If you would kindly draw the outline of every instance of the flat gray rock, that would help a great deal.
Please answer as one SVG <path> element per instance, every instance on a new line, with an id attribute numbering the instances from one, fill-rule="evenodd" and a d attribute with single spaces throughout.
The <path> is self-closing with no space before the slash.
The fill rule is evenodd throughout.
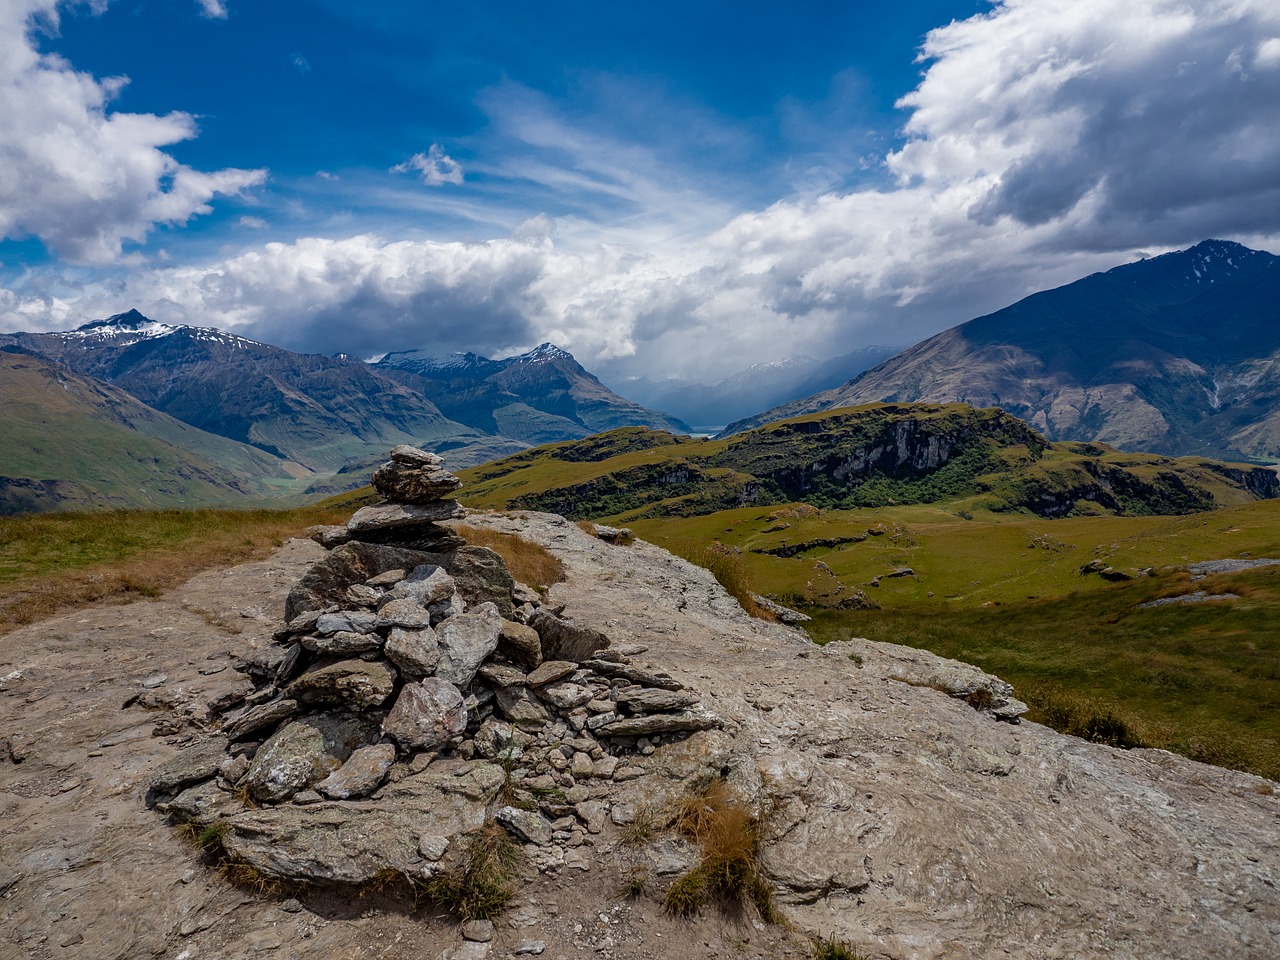
<path id="1" fill-rule="evenodd" d="M 646 736 L 657 734 L 700 731 L 714 729 L 722 725 L 720 719 L 711 713 L 705 712 L 682 711 L 677 713 L 650 714 L 632 717 L 617 718 L 594 729 L 595 735 L 607 737 Z"/>
<path id="2" fill-rule="evenodd" d="M 174 757 L 162 764 L 152 775 L 149 781 L 151 789 L 164 793 L 174 793 L 189 785 L 210 779 L 217 775 L 220 766 L 225 757 L 229 739 L 222 735 L 215 735 L 187 747 Z"/>
<path id="3" fill-rule="evenodd" d="M 470 612 L 452 617 L 442 622 L 436 630 L 441 656 L 436 675 L 462 689 L 470 684 L 480 666 L 497 648 L 502 618 L 494 604 L 484 603 Z"/>
<path id="4" fill-rule="evenodd" d="M 343 704 L 357 709 L 378 706 L 390 697 L 394 689 L 396 675 L 390 666 L 380 661 L 346 660 L 301 675 L 286 688 L 285 695 L 302 703 Z"/>
<path id="5" fill-rule="evenodd" d="M 448 599 L 456 590 L 456 583 L 444 568 L 436 564 L 422 564 L 416 567 L 385 594 L 379 605 L 380 610 L 396 600 L 407 599 L 425 607 Z"/>
<path id="6" fill-rule="evenodd" d="M 618 694 L 617 704 L 634 714 L 645 714 L 681 710 L 699 703 L 698 695 L 685 691 L 672 691 L 657 689 L 624 690 Z"/>
<path id="7" fill-rule="evenodd" d="M 331 799 L 342 800 L 363 797 L 375 790 L 385 779 L 396 758 L 396 748 L 390 744 L 376 744 L 356 749 L 342 766 L 323 780 L 315 784 L 315 790 L 322 795 Z"/>
<path id="8" fill-rule="evenodd" d="M 460 518 L 465 514 L 458 501 L 450 500 L 435 500 L 430 503 L 394 503 L 360 508 L 346 524 L 346 531 L 355 539 L 368 532 L 414 527 L 443 520 Z"/>
<path id="9" fill-rule="evenodd" d="M 527 681 L 530 686 L 537 687 L 557 681 L 569 676 L 578 669 L 578 663 L 562 660 L 553 660 L 544 662 L 529 674 Z"/>
<path id="10" fill-rule="evenodd" d="M 383 642 L 381 637 L 374 633 L 340 631 L 332 634 L 317 636 L 304 636 L 300 641 L 303 648 L 321 655 L 346 657 L 359 655 L 380 649 Z"/>
<path id="11" fill-rule="evenodd" d="M 540 814 L 534 811 L 527 811 L 516 807 L 506 806 L 497 811 L 495 820 L 521 841 L 539 846 L 551 845 L 553 832 L 550 822 Z"/>
<path id="12" fill-rule="evenodd" d="M 246 738 L 252 734 L 262 730 L 275 727 L 278 723 L 294 714 L 298 708 L 297 700 L 282 698 L 252 707 L 224 725 L 223 732 L 229 740 L 234 741 Z"/>
<path id="13" fill-rule="evenodd" d="M 326 613 L 319 616 L 315 625 L 316 633 L 324 635 L 340 632 L 371 633 L 375 628 L 377 617 L 372 611 L 361 610 L 348 610 L 334 613 Z"/>
<path id="14" fill-rule="evenodd" d="M 397 627 L 408 629 L 419 629 L 430 626 L 430 614 L 424 605 L 415 600 L 406 598 L 396 598 L 380 604 L 375 621 L 375 629 L 383 629 Z"/>
<path id="15" fill-rule="evenodd" d="M 562 660 L 580 663 L 593 657 L 598 652 L 610 646 L 610 639 L 598 630 L 566 621 L 540 608 L 529 618 L 529 625 L 539 634 L 542 656 L 548 660 Z"/>
<path id="16" fill-rule="evenodd" d="M 393 460 L 378 468 L 373 475 L 371 482 L 378 493 L 397 504 L 428 504 L 448 496 L 461 486 L 461 480 L 439 466 Z"/>

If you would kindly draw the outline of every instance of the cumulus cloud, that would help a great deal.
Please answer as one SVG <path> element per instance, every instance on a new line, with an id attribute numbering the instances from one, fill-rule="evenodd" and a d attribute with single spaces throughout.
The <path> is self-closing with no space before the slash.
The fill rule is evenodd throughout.
<path id="1" fill-rule="evenodd" d="M 361 236 L 270 244 L 211 263 L 133 272 L 122 290 L 99 287 L 57 297 L 27 290 L 0 301 L 0 324 L 53 325 L 76 311 L 86 320 L 135 305 L 161 319 L 225 326 L 296 349 L 369 355 L 405 348 L 472 349 L 493 355 L 552 339 L 603 371 L 715 378 L 772 355 L 841 353 L 866 343 L 902 345 L 1027 294 L 1133 258 L 1219 235 L 1275 249 L 1280 231 L 1280 9 L 1272 0 L 1131 0 L 1006 0 L 982 15 L 932 31 L 922 48 L 923 79 L 900 103 L 908 115 L 901 139 L 881 160 L 888 178 L 880 188 L 796 195 L 761 209 L 721 216 L 723 199 L 691 192 L 692 176 L 663 179 L 653 152 L 573 128 L 545 103 L 525 99 L 494 118 L 537 151 L 509 167 L 543 190 L 588 191 L 616 206 L 581 206 L 561 218 L 532 217 L 498 240 L 458 243 Z M 437 184 L 462 182 L 462 169 L 437 145 L 396 168 Z M 485 167 L 486 183 L 516 174 Z"/>
<path id="2" fill-rule="evenodd" d="M 20 0 L 0 4 L 0 165 L 0 238 L 35 237 L 67 261 L 104 264 L 119 259 L 125 241 L 142 242 L 157 223 L 184 223 L 195 215 L 209 212 L 213 197 L 237 194 L 264 181 L 264 170 L 227 169 L 203 173 L 178 162 L 161 148 L 195 137 L 197 130 L 192 116 L 178 112 L 162 115 L 113 112 L 108 105 L 127 82 L 126 78 L 97 79 L 79 71 L 57 56 L 37 52 L 30 35 L 35 21 L 57 26 L 57 0 Z"/>
<path id="3" fill-rule="evenodd" d="M 433 143 L 427 153 L 417 153 L 408 160 L 391 168 L 392 173 L 406 173 L 416 171 L 420 174 L 424 183 L 433 186 L 440 186 L 446 184 L 461 185 L 463 181 L 463 170 L 459 163 L 444 153 L 443 146 Z"/>
<path id="4" fill-rule="evenodd" d="M 198 4 L 205 16 L 211 19 L 227 19 L 228 15 L 226 3 L 222 0 L 198 0 Z"/>

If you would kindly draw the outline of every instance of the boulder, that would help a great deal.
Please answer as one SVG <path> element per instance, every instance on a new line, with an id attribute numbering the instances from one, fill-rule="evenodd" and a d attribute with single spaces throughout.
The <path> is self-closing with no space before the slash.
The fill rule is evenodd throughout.
<path id="1" fill-rule="evenodd" d="M 423 463 L 410 463 L 394 459 L 375 470 L 372 479 L 372 484 L 377 492 L 392 502 L 400 504 L 425 504 L 440 500 L 457 490 L 461 485 L 461 481 L 440 466 Z"/>
<path id="2" fill-rule="evenodd" d="M 375 707 L 383 703 L 393 692 L 396 676 L 391 667 L 381 661 L 345 660 L 301 674 L 285 689 L 285 696 L 306 704 L 319 703 L 340 704 L 355 708 Z"/>
<path id="3" fill-rule="evenodd" d="M 504 619 L 500 626 L 499 651 L 513 661 L 527 668 L 537 668 L 542 662 L 541 642 L 537 631 L 527 625 Z"/>
<path id="4" fill-rule="evenodd" d="M 301 790 L 317 784 L 342 765 L 356 749 L 377 739 L 377 726 L 367 719 L 347 711 L 312 715 L 292 721 L 280 729 L 259 748 L 243 781 L 252 796 L 260 802 L 279 803 Z"/>
<path id="5" fill-rule="evenodd" d="M 383 726 L 384 733 L 408 750 L 435 750 L 466 731 L 467 713 L 462 696 L 457 687 L 437 677 L 429 677 L 419 682 L 405 684 Z"/>
<path id="6" fill-rule="evenodd" d="M 443 621 L 435 631 L 440 648 L 440 661 L 435 675 L 463 689 L 470 684 L 480 665 L 497 649 L 501 620 L 497 608 L 491 603 L 484 603 L 471 612 L 458 615 Z"/>
<path id="7" fill-rule="evenodd" d="M 610 646 L 610 639 L 599 631 L 564 620 L 545 610 L 539 609 L 529 618 L 529 625 L 539 634 L 542 657 L 549 660 L 561 660 L 579 663 L 592 658 L 597 652 Z"/>
<path id="8" fill-rule="evenodd" d="M 419 629 L 407 629 L 396 627 L 391 630 L 383 649 L 384 653 L 406 677 L 417 678 L 429 676 L 435 672 L 441 660 L 441 650 L 435 634 L 428 625 Z"/>
<path id="9" fill-rule="evenodd" d="M 396 757 L 396 750 L 393 745 L 384 743 L 362 747 L 354 751 L 344 764 L 323 780 L 315 784 L 316 791 L 326 797 L 339 800 L 363 797 L 375 790 L 385 779 Z"/>

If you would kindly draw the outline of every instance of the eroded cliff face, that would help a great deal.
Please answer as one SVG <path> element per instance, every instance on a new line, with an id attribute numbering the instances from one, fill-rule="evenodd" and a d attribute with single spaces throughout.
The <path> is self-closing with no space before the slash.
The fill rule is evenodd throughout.
<path id="1" fill-rule="evenodd" d="M 82 611 L 9 634 L 0 663 L 0 939 L 19 956 L 507 957 L 523 951 L 559 957 L 676 958 L 808 956 L 807 934 L 841 937 L 868 958 L 1273 957 L 1280 938 L 1280 796 L 1274 783 L 1155 751 L 1117 751 L 975 710 L 963 697 L 977 685 L 1002 693 L 994 678 L 916 650 L 855 640 L 818 649 L 793 629 L 749 619 L 707 573 L 645 543 L 610 545 L 549 514 L 472 514 L 465 522 L 518 534 L 548 547 L 565 563 L 569 579 L 552 587 L 542 604 L 605 634 L 638 671 L 663 672 L 700 697 L 722 727 L 664 738 L 625 760 L 641 772 L 632 780 L 580 779 L 595 790 L 592 822 L 528 845 L 517 897 L 486 942 L 466 941 L 453 923 L 368 890 L 362 899 L 314 888 L 266 896 L 229 885 L 141 801 L 156 771 L 205 736 L 210 702 L 246 690 L 230 656 L 253 657 L 278 630 L 288 589 L 325 553 L 316 544 L 295 541 L 268 562 L 201 576 L 169 596 L 124 607 Z M 661 810 L 705 775 L 725 777 L 734 794 L 765 817 L 762 865 L 791 931 L 708 908 L 691 920 L 672 919 L 661 910 L 661 892 L 690 862 L 690 848 L 660 831 L 639 843 L 625 843 L 624 830 L 644 810 Z M 460 794 L 482 771 L 477 761 L 444 757 L 424 769 Z M 646 892 L 619 900 L 618 890 L 640 872 Z M 408 858 L 426 860 L 432 851 L 421 845 Z"/>

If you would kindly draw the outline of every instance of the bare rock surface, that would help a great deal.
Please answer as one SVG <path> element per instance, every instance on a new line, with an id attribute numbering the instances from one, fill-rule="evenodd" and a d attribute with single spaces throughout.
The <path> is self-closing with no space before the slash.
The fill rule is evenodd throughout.
<path id="1" fill-rule="evenodd" d="M 1280 941 L 1280 797 L 1270 782 L 1155 751 L 1118 751 L 1068 738 L 1034 724 L 1000 722 L 950 692 L 908 681 L 901 653 L 872 643 L 812 646 L 795 629 L 749 620 L 707 573 L 642 542 L 611 546 L 555 516 L 511 514 L 467 518 L 545 544 L 566 564 L 569 576 L 544 601 L 610 638 L 612 650 L 642 650 L 630 660 L 578 664 L 597 699 L 561 714 L 524 686 L 512 687 L 544 712 L 526 731 L 493 715 L 482 738 L 495 758 L 440 757 L 423 766 L 400 760 L 370 796 L 247 810 L 215 779 L 182 789 L 167 805 L 191 811 L 186 820 L 229 823 L 222 844 L 239 862 L 274 876 L 325 877 L 339 888 L 306 887 L 268 895 L 231 885 L 145 801 L 157 770 L 210 736 L 216 703 L 236 704 L 274 690 L 285 650 L 254 656 L 276 642 L 285 595 L 326 553 L 311 541 L 292 541 L 268 561 L 204 574 L 159 599 L 67 613 L 0 638 L 0 701 L 0 956 L 47 958 L 422 957 L 482 947 L 492 957 L 520 955 L 621 960 L 810 957 L 807 934 L 842 937 L 868 958 L 1272 958 Z M 763 865 L 794 931 L 708 910 L 688 921 L 668 917 L 660 906 L 661 890 L 697 859 L 686 843 L 665 835 L 639 847 L 622 843 L 619 831 L 673 800 L 709 771 L 726 775 L 737 795 L 769 808 Z M 460 927 L 430 910 L 418 914 L 373 888 L 358 898 L 350 892 L 388 868 L 421 878 L 445 867 L 460 845 L 449 841 L 507 810 L 534 813 L 503 798 L 515 750 L 530 775 L 509 786 L 537 798 L 539 820 L 520 818 L 543 844 L 526 843 L 517 896 L 485 942 L 464 941 Z M 722 727 L 631 742 L 594 737 L 591 718 L 629 719 L 617 701 L 638 676 L 652 689 L 694 692 Z M 348 585 L 399 570 L 379 590 L 432 559 L 347 543 L 326 556 L 354 547 L 342 590 L 326 598 L 315 579 L 303 593 L 311 611 L 342 603 Z M 631 900 L 616 895 L 636 875 L 646 878 L 647 893 Z"/>

